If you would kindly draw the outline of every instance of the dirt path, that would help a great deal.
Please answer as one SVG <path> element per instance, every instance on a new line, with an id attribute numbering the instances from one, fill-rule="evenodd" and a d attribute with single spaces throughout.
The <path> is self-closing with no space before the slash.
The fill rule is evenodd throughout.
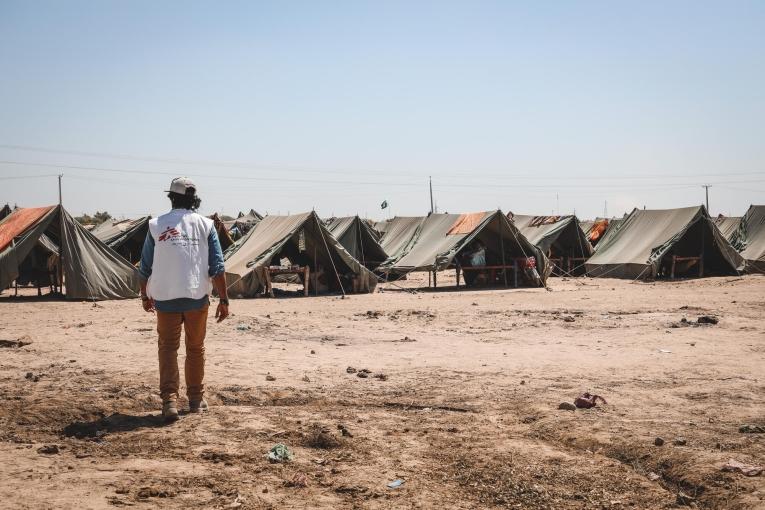
<path id="1" fill-rule="evenodd" d="M 744 277 L 665 283 L 633 283 L 617 280 L 552 279 L 550 291 L 533 289 L 410 293 L 393 286 L 369 296 L 237 300 L 232 303 L 233 317 L 221 326 L 210 322 L 207 346 L 207 382 L 211 413 L 185 416 L 173 426 L 163 426 L 158 417 L 156 346 L 153 316 L 141 312 L 139 301 L 91 303 L 0 299 L 0 384 L 0 506 L 11 508 L 154 508 L 434 508 L 671 508 L 688 505 L 703 508 L 765 508 L 765 475 L 749 477 L 719 469 L 729 460 L 765 465 L 765 434 L 738 432 L 741 424 L 765 425 L 765 277 Z M 557 408 L 586 390 L 603 395 L 609 403 L 589 410 L 565 411 Z M 290 446 L 295 460 L 285 464 L 269 464 L 265 453 L 278 442 Z M 717 325 L 694 324 L 704 314 L 720 318 Z M 371 371 L 366 379 L 347 371 L 347 367 Z M 385 486 L 397 478 L 406 481 L 397 489 Z M 19 338 L 33 343 L 19 347 L 12 345 Z M 422 280 L 400 283 L 411 288 Z"/>

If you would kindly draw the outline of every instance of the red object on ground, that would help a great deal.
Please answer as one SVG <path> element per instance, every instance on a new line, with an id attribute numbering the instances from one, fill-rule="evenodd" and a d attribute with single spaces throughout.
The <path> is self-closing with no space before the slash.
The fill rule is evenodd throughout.
<path id="1" fill-rule="evenodd" d="M 606 400 L 602 397 L 598 395 L 592 394 L 586 392 L 581 395 L 575 399 L 574 403 L 577 408 L 582 408 L 586 409 L 591 408 L 596 406 L 598 398 L 603 404 L 607 404 Z"/>

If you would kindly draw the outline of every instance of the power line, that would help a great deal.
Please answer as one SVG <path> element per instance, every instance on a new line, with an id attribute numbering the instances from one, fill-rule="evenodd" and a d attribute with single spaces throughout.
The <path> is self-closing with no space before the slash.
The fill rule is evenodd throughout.
<path id="1" fill-rule="evenodd" d="M 45 174 L 43 175 L 37 175 L 15 176 L 0 176 L 0 180 L 17 180 L 24 179 L 39 178 L 56 177 L 59 175 L 57 174 Z"/>
<path id="2" fill-rule="evenodd" d="M 372 186 L 390 186 L 418 188 L 424 185 L 419 181 L 404 182 L 390 181 L 361 181 L 313 179 L 282 177 L 240 176 L 221 174 L 185 173 L 189 177 L 195 177 L 244 181 L 288 183 L 323 184 L 345 186 L 349 185 Z M 0 164 L 91 171 L 114 173 L 145 175 L 157 175 L 176 176 L 182 173 L 178 171 L 122 169 L 88 166 L 0 160 Z M 477 188 L 482 189 L 493 188 L 549 189 L 548 185 L 511 184 L 493 183 L 488 182 L 476 184 L 462 182 L 453 184 L 444 183 L 437 185 L 437 188 Z M 611 190 L 626 189 L 633 189 L 638 190 L 648 185 L 651 189 L 656 189 L 656 185 L 652 184 L 643 185 L 581 184 L 566 184 L 566 188 L 603 189 Z M 765 182 L 765 178 L 756 180 L 726 181 L 731 184 L 740 184 Z M 677 183 L 668 183 L 658 189 L 669 189 L 673 187 L 693 187 L 689 185 Z"/>
<path id="3" fill-rule="evenodd" d="M 411 175 L 411 172 L 392 172 L 388 170 L 325 168 L 271 164 L 251 164 L 179 158 L 167 158 L 102 152 L 80 151 L 11 144 L 0 144 L 0 148 L 12 150 L 102 158 L 136 161 L 167 163 L 187 165 L 225 167 L 249 170 L 279 170 L 310 173 L 383 173 L 389 175 Z M 519 174 L 483 172 L 483 176 L 499 176 L 517 179 L 564 180 L 615 180 L 632 179 L 681 178 L 716 177 L 760 175 L 765 175 L 765 170 L 753 172 L 735 172 L 683 174 L 645 174 L 596 176 L 590 175 L 579 175 L 569 178 L 551 175 L 543 175 L 531 176 L 527 173 Z M 482 172 L 472 171 L 451 173 L 455 176 L 468 176 L 473 177 Z"/>

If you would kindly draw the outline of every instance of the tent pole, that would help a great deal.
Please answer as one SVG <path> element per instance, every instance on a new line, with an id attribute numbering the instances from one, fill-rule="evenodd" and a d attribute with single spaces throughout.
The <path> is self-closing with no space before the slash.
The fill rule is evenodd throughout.
<path id="1" fill-rule="evenodd" d="M 362 264 L 365 268 L 366 266 L 364 251 L 363 242 L 361 227 L 361 219 L 357 216 L 356 218 L 358 230 L 359 240 L 360 250 L 361 248 Z"/>
<path id="2" fill-rule="evenodd" d="M 315 212 L 313 212 L 313 216 L 318 228 L 324 244 L 331 264 L 341 291 L 344 298 L 346 295 L 337 271 L 330 251 L 323 231 L 323 226 L 320 219 L 317 216 Z"/>
<path id="3" fill-rule="evenodd" d="M 503 272 L 503 276 L 505 288 L 509 287 L 508 286 L 507 275 L 506 273 L 507 269 L 503 238 L 502 231 L 502 218 L 500 217 L 502 213 L 498 215 L 499 228 L 498 228 L 502 258 Z"/>

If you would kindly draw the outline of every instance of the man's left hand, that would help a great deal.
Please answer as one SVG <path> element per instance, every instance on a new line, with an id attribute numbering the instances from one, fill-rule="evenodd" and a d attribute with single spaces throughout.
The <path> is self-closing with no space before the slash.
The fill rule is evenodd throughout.
<path id="1" fill-rule="evenodd" d="M 218 303 L 215 316 L 219 324 L 221 322 L 229 316 L 229 305 L 222 303 Z"/>

